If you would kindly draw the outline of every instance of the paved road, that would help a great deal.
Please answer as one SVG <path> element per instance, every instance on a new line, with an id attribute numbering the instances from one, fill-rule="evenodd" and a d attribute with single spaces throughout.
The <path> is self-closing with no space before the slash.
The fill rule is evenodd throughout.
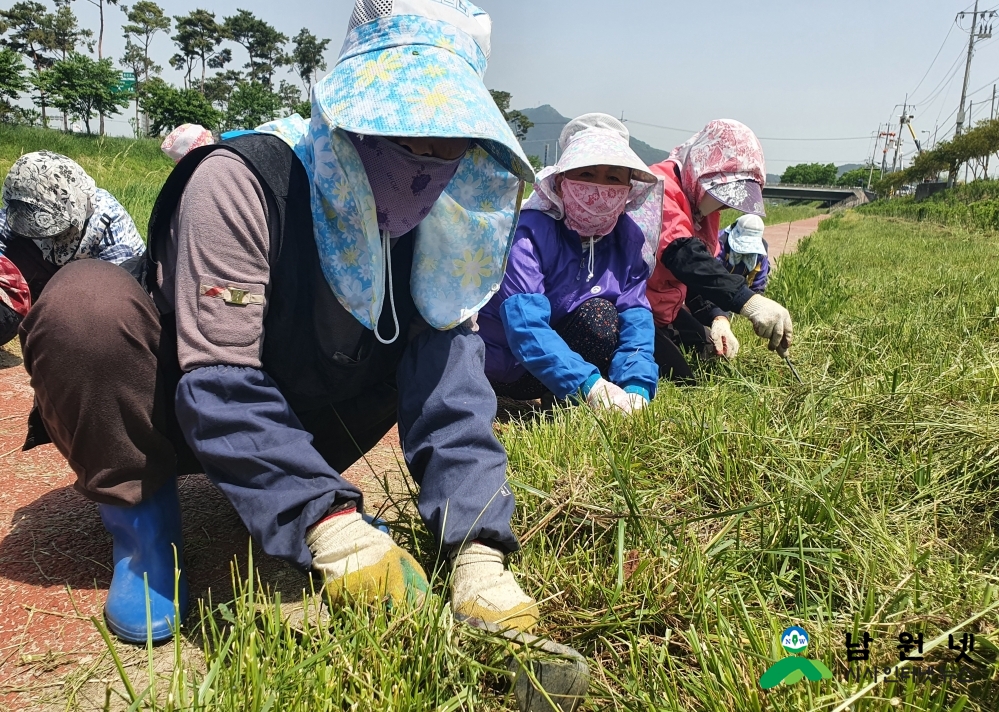
<path id="1" fill-rule="evenodd" d="M 0 709 L 65 709 L 67 698 L 74 695 L 83 709 L 102 709 L 106 682 L 115 680 L 109 661 L 100 658 L 105 647 L 88 617 L 100 615 L 110 580 L 111 542 L 101 523 L 95 506 L 72 489 L 75 476 L 51 444 L 23 454 L 24 423 L 32 403 L 32 391 L 15 343 L 0 348 L 0 646 Z M 230 563 L 236 558 L 245 572 L 249 536 L 231 506 L 203 476 L 184 477 L 180 487 L 184 515 L 185 555 L 193 596 L 206 596 L 210 591 L 215 602 L 231 598 Z M 367 456 L 344 474 L 365 490 L 370 508 L 384 503 L 383 479 L 396 494 L 405 491 L 398 436 L 394 428 Z M 254 560 L 264 580 L 282 592 L 283 601 L 294 600 L 306 585 L 305 576 L 254 548 Z M 815 231 L 821 218 L 767 227 L 766 237 L 773 257 L 794 250 L 799 240 Z M 91 681 L 75 689 L 81 670 L 94 667 Z M 135 651 L 133 660 L 141 667 L 143 653 Z M 167 664 L 172 653 L 168 645 L 162 649 Z"/>

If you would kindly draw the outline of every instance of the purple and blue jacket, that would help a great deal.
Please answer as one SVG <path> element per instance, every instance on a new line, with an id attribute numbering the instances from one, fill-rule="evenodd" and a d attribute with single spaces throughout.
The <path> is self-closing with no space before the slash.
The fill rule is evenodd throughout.
<path id="1" fill-rule="evenodd" d="M 486 345 L 486 376 L 494 383 L 513 383 L 529 371 L 560 399 L 584 389 L 600 376 L 599 369 L 570 349 L 553 327 L 589 299 L 600 297 L 616 305 L 619 317 L 619 344 L 609 368 L 609 380 L 628 391 L 654 397 L 659 372 L 654 359 L 654 323 L 645 290 L 649 269 L 642 257 L 643 233 L 628 215 L 622 215 L 612 233 L 594 243 L 593 279 L 588 280 L 589 245 L 563 223 L 537 210 L 522 211 L 500 290 L 478 315 L 479 333 Z"/>

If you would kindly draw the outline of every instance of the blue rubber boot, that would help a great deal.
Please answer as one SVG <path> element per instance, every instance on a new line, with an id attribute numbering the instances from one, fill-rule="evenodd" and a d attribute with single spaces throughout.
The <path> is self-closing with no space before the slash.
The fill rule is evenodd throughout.
<path id="1" fill-rule="evenodd" d="M 366 514 L 362 514 L 362 519 L 370 525 L 386 534 L 390 534 L 390 531 L 386 521 L 380 518 L 375 518 L 374 516 Z"/>
<path id="2" fill-rule="evenodd" d="M 188 612 L 188 581 L 183 569 L 183 553 L 180 505 L 175 477 L 164 485 L 150 498 L 132 507 L 98 504 L 105 529 L 112 535 L 114 571 L 105 606 L 105 617 L 110 631 L 123 641 L 145 645 L 148 637 L 145 575 L 148 581 L 153 643 L 169 639 L 175 619 L 174 603 L 175 577 L 174 544 L 177 550 L 177 562 L 181 567 L 179 586 L 179 607 L 182 620 Z"/>

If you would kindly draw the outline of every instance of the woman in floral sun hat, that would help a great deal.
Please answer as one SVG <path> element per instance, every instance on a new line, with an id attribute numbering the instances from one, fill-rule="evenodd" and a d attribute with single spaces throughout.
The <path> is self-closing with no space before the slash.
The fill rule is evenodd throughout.
<path id="1" fill-rule="evenodd" d="M 365 518 L 361 489 L 341 475 L 396 425 L 408 470 L 419 486 L 418 510 L 442 557 L 451 562 L 450 605 L 456 618 L 524 631 L 538 621 L 538 606 L 505 567 L 505 557 L 520 547 L 511 525 L 514 506 L 505 451 L 492 430 L 497 400 L 484 374 L 485 349 L 470 320 L 499 288 L 525 185 L 535 174 L 483 82 L 490 46 L 490 18 L 466 0 L 356 0 L 338 63 L 313 89 L 311 121 L 292 116 L 190 151 L 178 162 L 158 197 L 150 222 L 146 289 L 99 264 L 71 265 L 55 277 L 23 324 L 25 360 L 52 440 L 78 473 L 77 489 L 96 502 L 114 542 L 114 568 L 104 612 L 118 638 L 139 644 L 172 636 L 175 581 L 179 581 L 181 620 L 189 608 L 176 475 L 203 471 L 225 495 L 262 549 L 318 576 L 332 601 L 406 602 L 423 600 L 430 586 L 420 562 Z M 146 585 L 153 626 L 147 625 Z M 182 572 L 175 580 L 174 551 Z"/>
<path id="2" fill-rule="evenodd" d="M 480 333 L 486 344 L 486 372 L 497 394 L 522 401 L 552 395 L 561 400 L 576 394 L 594 409 L 616 409 L 627 413 L 643 408 L 655 394 L 658 372 L 654 359 L 654 330 L 651 311 L 645 293 L 650 266 L 643 257 L 652 257 L 659 233 L 663 186 L 629 146 L 629 133 L 622 123 L 606 114 L 586 114 L 567 124 L 560 138 L 561 157 L 556 165 L 540 172 L 536 189 L 523 210 L 500 291 L 479 315 Z"/>
<path id="3" fill-rule="evenodd" d="M 714 258 L 718 250 L 719 212 L 726 207 L 757 216 L 765 215 L 762 193 L 766 173 L 762 147 L 754 133 L 739 121 L 724 119 L 710 122 L 705 128 L 673 151 L 667 160 L 650 168 L 665 180 L 663 224 L 657 252 L 658 262 L 648 284 L 648 296 L 657 326 L 656 355 L 663 376 L 687 382 L 694 376 L 679 346 L 702 347 L 715 354 L 732 360 L 737 354 L 740 346 L 730 327 L 727 312 L 737 312 L 750 319 L 757 335 L 767 340 L 769 348 L 785 354 L 792 341 L 792 318 L 783 306 L 761 295 L 754 294 L 740 277 L 731 274 Z"/>

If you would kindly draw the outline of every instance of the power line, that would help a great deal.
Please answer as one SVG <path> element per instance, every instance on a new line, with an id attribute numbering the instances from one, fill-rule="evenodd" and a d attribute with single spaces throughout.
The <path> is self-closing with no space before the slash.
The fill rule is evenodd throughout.
<path id="1" fill-rule="evenodd" d="M 945 38 L 933 59 L 925 74 L 923 76 L 911 94 L 915 95 L 918 90 L 929 74 L 935 64 L 941 53 L 954 28 L 958 24 L 955 17 L 955 22 L 951 25 Z"/>
<path id="2" fill-rule="evenodd" d="M 921 101 L 913 103 L 920 105 L 929 105 L 933 103 L 940 94 L 942 92 L 949 88 L 951 82 L 952 82 L 960 68 L 960 64 L 964 56 L 964 49 L 962 49 L 950 67 L 944 74 L 943 78 L 938 83 L 929 93 L 929 96 Z"/>
<path id="3" fill-rule="evenodd" d="M 759 140 L 778 141 L 801 141 L 805 142 L 816 141 L 844 141 L 869 140 L 870 135 L 855 137 L 831 137 L 809 138 L 768 137 L 758 136 Z M 696 133 L 696 130 L 686 129 L 666 126 L 629 119 L 628 123 L 650 127 L 681 132 L 688 133 Z"/>

